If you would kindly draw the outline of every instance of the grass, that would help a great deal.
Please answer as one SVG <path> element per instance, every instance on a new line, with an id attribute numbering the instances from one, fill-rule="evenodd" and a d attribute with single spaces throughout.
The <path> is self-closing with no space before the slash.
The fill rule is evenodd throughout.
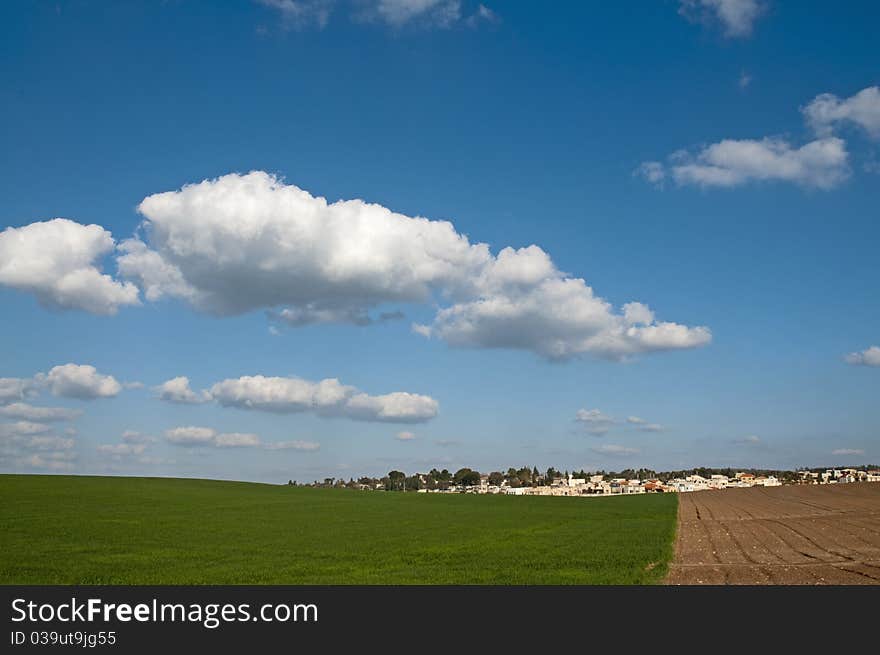
<path id="1" fill-rule="evenodd" d="M 661 581 L 671 558 L 677 511 L 676 496 L 659 494 L 604 499 L 384 493 L 183 479 L 0 475 L 0 584 L 648 584 Z"/>

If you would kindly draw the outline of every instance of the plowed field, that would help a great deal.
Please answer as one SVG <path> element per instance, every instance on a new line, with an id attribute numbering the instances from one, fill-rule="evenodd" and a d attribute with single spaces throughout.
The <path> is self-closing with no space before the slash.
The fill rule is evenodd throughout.
<path id="1" fill-rule="evenodd" d="M 880 482 L 822 486 L 793 486 L 680 493 L 679 524 L 674 560 L 670 566 L 667 582 L 673 584 L 880 584 Z"/>

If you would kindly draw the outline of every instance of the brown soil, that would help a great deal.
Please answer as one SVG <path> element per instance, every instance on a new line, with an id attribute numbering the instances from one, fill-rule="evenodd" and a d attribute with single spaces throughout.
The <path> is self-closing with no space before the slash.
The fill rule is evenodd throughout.
<path id="1" fill-rule="evenodd" d="M 813 485 L 703 491 L 680 494 L 677 540 L 674 559 L 666 583 L 691 585 L 706 584 L 880 584 L 880 482 L 823 486 Z"/>

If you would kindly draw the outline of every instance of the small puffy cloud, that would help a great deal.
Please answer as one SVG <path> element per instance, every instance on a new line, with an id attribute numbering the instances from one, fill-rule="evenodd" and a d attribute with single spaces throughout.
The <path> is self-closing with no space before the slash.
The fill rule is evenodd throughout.
<path id="1" fill-rule="evenodd" d="M 121 444 L 106 444 L 97 446 L 97 451 L 101 453 L 117 457 L 133 456 L 142 455 L 146 449 L 146 445 L 142 443 L 139 444 L 127 443 Z"/>
<path id="2" fill-rule="evenodd" d="M 426 421 L 436 416 L 439 409 L 439 403 L 434 399 L 428 396 L 404 392 L 395 392 L 389 394 L 373 396 L 361 392 L 353 396 L 345 403 L 344 414 L 348 417 L 356 420 L 389 422 L 414 423 Z"/>
<path id="3" fill-rule="evenodd" d="M 664 426 L 656 423 L 651 423 L 639 417 L 633 416 L 629 416 L 626 420 L 630 425 L 635 425 L 638 430 L 648 432 L 660 432 L 664 430 Z"/>
<path id="4" fill-rule="evenodd" d="M 585 410 L 587 409 L 579 409 L 576 415 L 575 420 L 583 425 L 586 432 L 593 435 L 600 436 L 606 434 L 614 423 L 614 419 L 597 409 Z"/>
<path id="5" fill-rule="evenodd" d="M 734 443 L 741 445 L 750 446 L 748 445 L 754 446 L 763 443 L 760 437 L 756 435 L 749 435 L 744 437 L 734 440 Z"/>
<path id="6" fill-rule="evenodd" d="M 314 442 L 301 440 L 291 440 L 293 441 L 273 442 L 267 443 L 264 447 L 268 450 L 293 450 L 309 452 L 313 452 L 320 449 L 320 445 L 318 442 Z"/>
<path id="7" fill-rule="evenodd" d="M 844 141 L 835 137 L 824 137 L 797 147 L 782 139 L 775 138 L 753 139 L 727 139 L 707 146 L 695 154 L 679 151 L 670 157 L 670 161 L 663 169 L 679 186 L 692 185 L 703 187 L 733 188 L 752 182 L 788 182 L 806 187 L 828 190 L 842 183 L 849 176 L 848 155 Z M 648 162 L 642 166 L 658 164 L 656 162 Z"/>
<path id="8" fill-rule="evenodd" d="M 593 452 L 603 455 L 618 457 L 626 457 L 636 455 L 640 453 L 640 450 L 636 448 L 613 444 L 604 444 L 591 448 Z"/>
<path id="9" fill-rule="evenodd" d="M 14 422 L 0 424 L 0 437 L 14 437 L 41 434 L 49 432 L 52 429 L 47 425 L 30 421 L 23 420 Z"/>
<path id="10" fill-rule="evenodd" d="M 417 22 L 422 25 L 445 28 L 451 26 L 462 18 L 461 0 L 364 0 L 364 7 L 359 15 L 363 19 L 383 22 L 393 27 L 400 27 L 404 25 Z"/>
<path id="11" fill-rule="evenodd" d="M 128 444 L 145 444 L 152 443 L 156 441 L 155 437 L 143 434 L 137 431 L 127 430 L 121 434 L 122 441 Z"/>
<path id="12" fill-rule="evenodd" d="M 22 458 L 17 461 L 19 465 L 35 469 L 43 469 L 53 471 L 63 471 L 72 470 L 76 459 L 76 455 L 68 451 L 53 451 L 36 453 Z"/>
<path id="13" fill-rule="evenodd" d="M 702 22 L 717 23 L 721 25 L 726 36 L 732 38 L 739 38 L 751 36 L 755 21 L 765 12 L 764 3 L 760 0 L 680 0 L 679 13 L 689 20 Z"/>
<path id="14" fill-rule="evenodd" d="M 282 25 L 286 28 L 300 28 L 313 25 L 321 28 L 326 27 L 336 0 L 255 0 L 259 4 L 278 11 L 282 20 Z"/>
<path id="15" fill-rule="evenodd" d="M 842 448 L 833 450 L 831 454 L 837 456 L 861 456 L 865 454 L 865 451 L 862 449 Z"/>
<path id="16" fill-rule="evenodd" d="M 0 404 L 27 399 L 36 396 L 39 392 L 39 382 L 33 378 L 0 378 Z"/>
<path id="17" fill-rule="evenodd" d="M 211 399 L 210 394 L 204 391 L 197 393 L 191 390 L 189 384 L 189 379 L 184 376 L 180 376 L 171 379 L 154 388 L 158 395 L 159 399 L 169 402 L 180 404 L 197 404 L 207 402 Z"/>
<path id="18" fill-rule="evenodd" d="M 45 377 L 45 383 L 53 395 L 81 399 L 92 399 L 116 396 L 122 389 L 122 385 L 112 376 L 98 373 L 95 367 L 90 365 L 78 365 L 71 363 L 53 367 Z"/>
<path id="19" fill-rule="evenodd" d="M 143 230 L 149 241 L 123 242 L 118 263 L 120 274 L 139 283 L 148 298 L 177 297 L 203 312 L 219 315 L 238 314 L 261 308 L 269 311 L 270 319 L 293 327 L 334 321 L 364 326 L 377 321 L 369 311 L 385 303 L 441 303 L 433 324 L 413 326 L 414 331 L 462 347 L 526 349 L 553 360 L 588 355 L 620 360 L 641 353 L 699 347 L 712 341 L 709 329 L 668 322 L 633 323 L 593 291 L 584 281 L 559 271 L 541 247 L 504 248 L 494 257 L 485 243 L 472 244 L 448 222 L 406 216 L 358 199 L 330 202 L 258 170 L 244 175 L 233 174 L 146 197 L 138 208 L 144 217 Z M 399 313 L 383 313 L 378 320 L 398 318 Z"/>
<path id="20" fill-rule="evenodd" d="M 191 426 L 187 426 L 170 429 L 165 432 L 165 437 L 168 442 L 177 445 L 188 446 L 213 445 L 217 432 L 210 428 Z"/>
<path id="21" fill-rule="evenodd" d="M 751 83 L 753 78 L 749 73 L 743 70 L 740 74 L 738 81 L 738 85 L 740 89 L 746 89 Z"/>
<path id="22" fill-rule="evenodd" d="M 212 398 L 224 406 L 279 413 L 313 412 L 320 416 L 331 417 L 341 416 L 356 420 L 405 423 L 426 421 L 437 415 L 440 404 L 431 397 L 407 392 L 396 392 L 384 395 L 374 396 L 359 392 L 356 388 L 342 384 L 336 379 L 326 379 L 319 382 L 314 382 L 293 377 L 269 377 L 258 375 L 224 380 L 212 386 L 209 392 Z"/>
<path id="23" fill-rule="evenodd" d="M 63 408 L 47 407 L 38 407 L 22 402 L 16 402 L 4 406 L 0 406 L 0 416 L 31 421 L 42 421 L 46 422 L 72 420 L 78 417 L 82 414 L 81 410 Z"/>
<path id="24" fill-rule="evenodd" d="M 97 225 L 83 225 L 67 219 L 57 218 L 49 221 L 32 223 L 19 228 L 9 227 L 0 232 L 0 284 L 34 294 L 41 304 L 50 308 L 80 310 L 101 315 L 114 315 L 121 306 L 139 304 L 138 288 L 130 282 L 120 282 L 101 272 L 99 261 L 115 249 L 115 243 L 110 232 Z"/>
<path id="25" fill-rule="evenodd" d="M 872 139 L 880 139 L 880 87 L 874 86 L 863 89 L 849 98 L 842 99 L 833 94 L 827 93 L 816 96 L 812 101 L 801 109 L 807 122 L 816 133 L 821 136 L 827 136 L 831 134 L 836 126 L 841 123 L 850 123 L 858 126 L 865 130 Z"/>
<path id="26" fill-rule="evenodd" d="M 53 435 L 35 435 L 21 442 L 22 446 L 29 449 L 43 451 L 61 451 L 74 449 L 75 444 L 75 440 L 71 438 L 61 437 Z"/>
<path id="27" fill-rule="evenodd" d="M 209 446 L 219 448 L 255 447 L 260 445 L 260 440 L 257 435 L 249 433 L 219 433 L 211 428 L 191 426 L 185 426 L 166 430 L 165 435 L 167 442 L 177 445 L 190 447 L 201 446 Z"/>
<path id="28" fill-rule="evenodd" d="M 661 189 L 666 177 L 666 171 L 664 166 L 661 162 L 655 161 L 646 161 L 639 165 L 639 167 L 634 171 L 634 175 L 642 177 L 651 184 Z"/>
<path id="29" fill-rule="evenodd" d="M 402 431 L 398 432 L 394 439 L 401 441 L 410 441 L 416 439 L 416 435 L 412 432 L 408 431 Z"/>
<path id="30" fill-rule="evenodd" d="M 848 364 L 853 365 L 875 367 L 880 367 L 880 347 L 876 346 L 872 346 L 862 351 L 850 353 L 845 356 L 844 359 Z"/>
<path id="31" fill-rule="evenodd" d="M 258 435 L 250 433 L 221 433 L 216 436 L 214 444 L 216 447 L 223 448 L 254 447 L 261 445 Z"/>

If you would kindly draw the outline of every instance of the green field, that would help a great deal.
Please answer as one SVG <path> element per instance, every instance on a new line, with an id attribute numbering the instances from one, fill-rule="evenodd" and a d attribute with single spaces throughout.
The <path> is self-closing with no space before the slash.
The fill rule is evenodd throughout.
<path id="1" fill-rule="evenodd" d="M 662 580 L 672 551 L 677 509 L 677 497 L 663 494 L 601 499 L 386 493 L 181 479 L 0 475 L 0 584 L 649 584 Z"/>

